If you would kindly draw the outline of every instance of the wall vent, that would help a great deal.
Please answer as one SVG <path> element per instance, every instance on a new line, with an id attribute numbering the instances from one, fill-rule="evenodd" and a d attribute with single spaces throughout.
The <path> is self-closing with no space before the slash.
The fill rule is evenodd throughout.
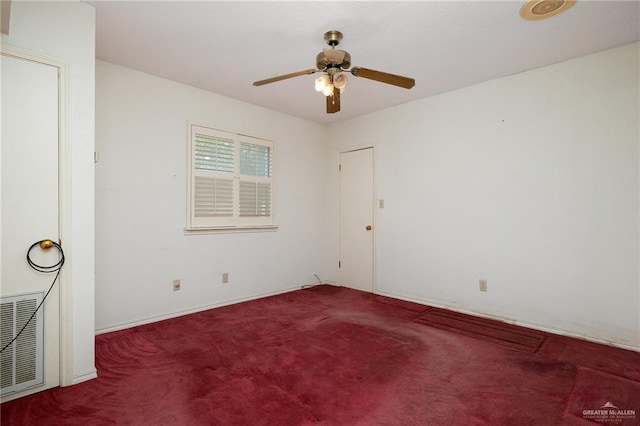
<path id="1" fill-rule="evenodd" d="M 526 20 L 539 20 L 548 18 L 562 13 L 573 6 L 577 0 L 529 0 L 520 10 L 521 17 Z"/>
<path id="2" fill-rule="evenodd" d="M 0 378 L 1 388 L 0 395 L 5 395 L 43 384 L 44 341 L 43 326 L 43 307 L 38 312 L 18 338 L 0 354 Z M 43 299 L 43 292 L 0 298 L 0 341 L 1 347 L 7 345 L 24 326 Z"/>

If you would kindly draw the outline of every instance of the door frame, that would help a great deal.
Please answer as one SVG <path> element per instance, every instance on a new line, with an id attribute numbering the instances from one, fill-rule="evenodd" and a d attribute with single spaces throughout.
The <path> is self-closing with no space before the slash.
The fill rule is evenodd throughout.
<path id="1" fill-rule="evenodd" d="M 59 59 L 2 43 L 0 43 L 0 54 L 7 56 L 52 66 L 58 69 L 58 204 L 59 236 L 66 255 L 65 267 L 61 270 L 58 280 L 60 299 L 59 338 L 60 386 L 68 386 L 73 384 L 73 318 L 72 279 L 69 271 L 72 263 L 71 230 L 71 209 L 72 205 L 71 190 L 71 153 L 69 101 L 70 96 L 69 77 L 69 63 Z M 21 397 L 29 393 L 20 393 Z"/>
<path id="2" fill-rule="evenodd" d="M 377 270 L 376 263 L 377 210 L 375 207 L 377 194 L 376 181 L 376 150 L 374 144 L 364 144 L 362 145 L 355 145 L 339 149 L 336 158 L 337 186 L 337 198 L 338 234 L 336 243 L 337 247 L 337 257 L 336 261 L 337 273 L 337 284 L 340 285 L 340 269 L 338 263 L 341 257 L 340 248 L 340 240 L 342 233 L 342 224 L 340 200 L 341 188 L 341 181 L 339 173 L 340 162 L 342 154 L 368 149 L 372 149 L 372 160 L 373 158 L 372 173 L 373 203 L 371 207 L 372 211 L 373 240 L 372 255 L 372 294 L 377 294 Z"/>

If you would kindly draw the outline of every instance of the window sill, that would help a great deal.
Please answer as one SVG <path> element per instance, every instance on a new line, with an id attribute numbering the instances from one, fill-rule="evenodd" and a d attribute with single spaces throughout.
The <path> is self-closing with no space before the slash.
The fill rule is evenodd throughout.
<path id="1" fill-rule="evenodd" d="M 207 228 L 184 228 L 184 235 L 203 235 L 210 234 L 233 233 L 245 233 L 268 232 L 274 232 L 278 230 L 278 226 L 272 226 L 243 227 L 229 227 Z"/>

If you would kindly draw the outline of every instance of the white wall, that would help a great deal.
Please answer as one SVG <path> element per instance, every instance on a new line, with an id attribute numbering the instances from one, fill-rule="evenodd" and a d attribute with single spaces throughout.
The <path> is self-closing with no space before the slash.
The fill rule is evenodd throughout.
<path id="1" fill-rule="evenodd" d="M 68 127 L 71 151 L 71 232 L 63 236 L 63 243 L 68 261 L 65 265 L 65 273 L 69 276 L 71 284 L 72 309 L 71 315 L 63 314 L 63 321 L 73 322 L 72 374 L 71 378 L 62 378 L 64 382 L 78 382 L 95 376 L 94 355 L 94 173 L 93 162 L 94 140 L 94 104 L 95 12 L 93 7 L 77 2 L 39 2 L 13 1 L 11 9 L 10 34 L 2 36 L 2 43 L 61 60 L 69 64 L 69 118 Z"/>
<path id="2" fill-rule="evenodd" d="M 97 62 L 97 145 L 101 157 L 96 169 L 96 299 L 96 328 L 100 332 L 294 288 L 314 281 L 315 272 L 325 281 L 336 281 L 337 180 L 335 164 L 338 152 L 356 146 L 375 145 L 377 198 L 385 198 L 385 208 L 376 210 L 376 280 L 379 293 L 504 319 L 558 332 L 640 349 L 639 159 L 638 43 L 481 84 L 325 127 L 101 61 Z M 278 229 L 275 233 L 184 235 L 186 186 L 186 141 L 187 121 L 275 140 Z M 488 279 L 489 292 L 478 292 L 478 279 Z M 180 277 L 184 289 L 173 293 L 171 282 Z M 230 272 L 230 284 L 220 284 L 221 272 Z"/>
<path id="3" fill-rule="evenodd" d="M 96 61 L 96 143 L 100 158 L 96 166 L 96 327 L 98 332 L 115 329 L 235 301 L 283 291 L 316 282 L 315 273 L 323 279 L 332 273 L 334 254 L 325 237 L 329 232 L 325 203 L 329 189 L 323 178 L 328 155 L 324 138 L 326 131 L 324 126 L 271 111 L 102 61 Z M 224 130 L 257 136 L 275 141 L 276 218 L 279 229 L 275 232 L 195 235 L 185 235 L 187 154 L 187 121 Z M 171 285 L 174 279 L 182 279 L 182 290 L 174 292 Z M 229 272 L 230 282 L 222 285 L 220 275 Z"/>
<path id="4" fill-rule="evenodd" d="M 330 161 L 331 185 L 336 188 L 335 163 L 338 151 L 369 144 L 375 146 L 377 198 L 385 199 L 385 209 L 376 209 L 376 284 L 379 293 L 517 321 L 538 327 L 640 348 L 639 219 L 639 47 L 638 43 L 485 83 L 329 126 L 329 140 L 334 142 Z M 488 279 L 488 293 L 478 292 L 478 279 Z M 334 195 L 332 211 L 336 220 L 336 199 Z"/>

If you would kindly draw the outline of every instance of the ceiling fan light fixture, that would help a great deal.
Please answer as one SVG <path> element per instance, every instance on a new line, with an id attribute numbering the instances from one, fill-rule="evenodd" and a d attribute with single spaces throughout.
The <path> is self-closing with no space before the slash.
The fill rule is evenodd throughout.
<path id="1" fill-rule="evenodd" d="M 323 75 L 315 79 L 315 90 L 319 92 L 324 91 L 326 87 L 330 85 L 330 81 L 328 76 L 327 75 Z"/>
<path id="2" fill-rule="evenodd" d="M 346 87 L 347 83 L 347 75 L 340 73 L 334 77 L 334 81 L 333 82 L 334 86 L 342 92 L 343 92 Z"/>
<path id="3" fill-rule="evenodd" d="M 329 83 L 330 84 L 326 85 L 322 91 L 323 95 L 328 96 L 332 95 L 334 90 L 334 88 L 333 84 Z"/>

